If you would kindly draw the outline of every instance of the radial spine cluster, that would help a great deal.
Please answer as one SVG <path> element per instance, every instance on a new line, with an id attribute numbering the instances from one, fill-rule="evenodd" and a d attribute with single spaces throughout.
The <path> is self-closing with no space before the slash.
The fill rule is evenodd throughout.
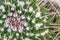
<path id="1" fill-rule="evenodd" d="M 0 34 L 1 34 L 0 36 L 2 36 L 2 34 L 1 33 L 3 32 L 4 34 L 3 34 L 4 36 L 2 37 L 3 38 L 3 40 L 7 40 L 8 39 L 9 40 L 13 39 L 13 40 L 32 40 L 32 38 L 30 38 L 30 37 L 33 37 L 34 39 L 39 40 L 39 38 L 38 38 L 41 35 L 44 36 L 47 33 L 49 32 L 49 29 L 46 30 L 47 30 L 41 33 L 39 32 L 40 28 L 43 28 L 45 26 L 44 23 L 47 23 L 48 15 L 45 15 L 44 13 L 41 12 L 41 11 L 39 10 L 40 8 L 38 9 L 37 4 L 35 3 L 36 1 L 27 0 L 25 1 L 25 0 L 20 1 L 20 0 L 11 0 L 11 1 L 7 1 L 5 0 L 5 1 L 3 1 L 3 5 L 0 5 L 0 10 L 1 10 L 1 13 L 0 16 L 1 16 L 0 23 L 1 25 L 4 25 L 0 27 L 0 32 L 1 32 Z M 42 15 L 43 13 L 44 15 Z M 6 34 L 7 31 L 7 34 Z M 28 38 L 29 37 L 29 38 Z"/>

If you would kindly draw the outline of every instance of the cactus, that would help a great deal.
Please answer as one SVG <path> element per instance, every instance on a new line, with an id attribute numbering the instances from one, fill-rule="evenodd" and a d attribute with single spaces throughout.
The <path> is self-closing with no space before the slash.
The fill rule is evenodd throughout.
<path id="1" fill-rule="evenodd" d="M 50 25 L 50 17 L 51 15 L 49 14 L 50 13 L 50 10 L 53 10 L 52 8 L 48 10 L 48 9 L 46 9 L 45 5 L 47 5 L 47 4 L 43 4 L 39 6 L 38 4 L 38 2 L 36 2 L 36 0 L 3 0 L 3 1 L 2 0 L 0 1 L 0 40 L 50 40 L 50 36 L 49 35 L 53 34 L 54 32 L 51 31 L 51 28 L 49 27 L 48 26 Z M 53 29 L 53 28 L 52 29 Z M 51 33 L 50 32 L 51 32 Z M 49 36 L 49 37 L 48 37 Z"/>

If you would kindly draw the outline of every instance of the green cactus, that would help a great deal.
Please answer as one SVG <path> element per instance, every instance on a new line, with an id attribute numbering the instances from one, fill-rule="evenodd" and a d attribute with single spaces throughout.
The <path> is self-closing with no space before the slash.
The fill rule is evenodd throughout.
<path id="1" fill-rule="evenodd" d="M 56 35 L 53 30 L 54 30 L 54 28 L 51 28 L 49 26 L 51 22 L 50 17 L 51 15 L 49 13 L 50 13 L 50 10 L 46 10 L 46 7 L 45 7 L 47 5 L 48 6 L 48 4 L 42 4 L 42 5 L 38 5 L 38 2 L 36 2 L 36 0 L 0 0 L 0 40 L 50 40 L 51 37 L 50 36 L 52 36 L 53 37 L 54 35 Z M 59 37 L 57 37 L 59 39 Z M 53 40 L 51 39 L 51 40 Z M 38 5 L 38 6 L 37 6 Z M 51 9 L 52 10 L 52 9 Z M 53 36 L 52 35 L 53 35 Z"/>

